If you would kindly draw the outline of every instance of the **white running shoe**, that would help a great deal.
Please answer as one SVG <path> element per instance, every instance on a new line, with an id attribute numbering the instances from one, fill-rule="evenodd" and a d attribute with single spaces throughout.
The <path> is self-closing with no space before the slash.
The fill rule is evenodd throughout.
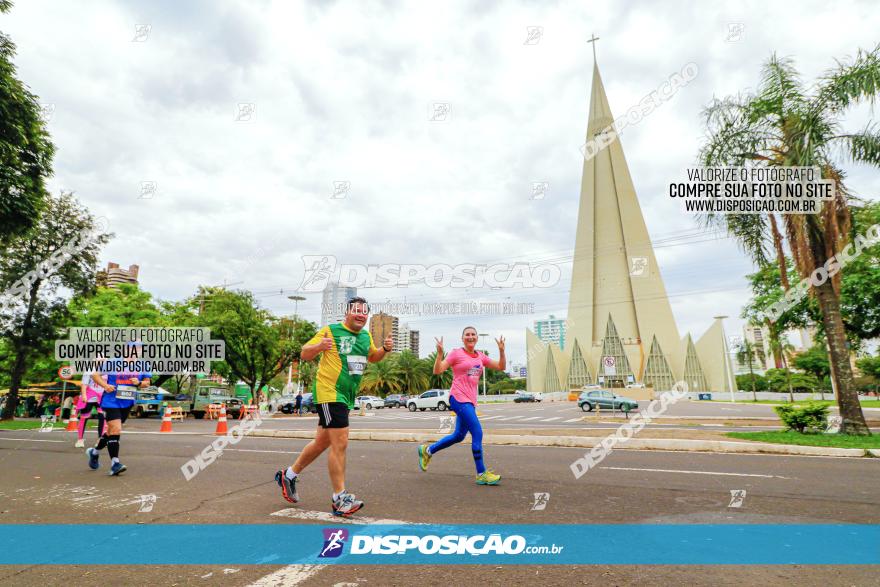
<path id="1" fill-rule="evenodd" d="M 83 448 L 84 446 L 84 439 L 78 439 L 75 444 L 75 448 Z"/>

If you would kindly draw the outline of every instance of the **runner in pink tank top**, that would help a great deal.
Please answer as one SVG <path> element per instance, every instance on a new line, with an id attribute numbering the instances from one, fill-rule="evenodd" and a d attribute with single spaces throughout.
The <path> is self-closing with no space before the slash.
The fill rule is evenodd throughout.
<path id="1" fill-rule="evenodd" d="M 450 392 L 450 406 L 456 415 L 456 424 L 454 432 L 430 446 L 423 444 L 418 449 L 420 470 L 425 471 L 432 455 L 439 451 L 462 441 L 469 432 L 472 439 L 472 451 L 477 474 L 476 483 L 482 485 L 496 485 L 500 480 L 500 476 L 485 467 L 482 452 L 482 428 L 476 413 L 477 393 L 479 382 L 485 368 L 504 370 L 506 363 L 504 338 L 496 339 L 499 351 L 499 360 L 495 361 L 475 349 L 479 334 L 474 327 L 466 327 L 462 334 L 463 347 L 452 351 L 444 359 L 442 339 L 436 340 L 437 352 L 433 372 L 439 375 L 449 368 L 453 369 L 453 380 Z"/>

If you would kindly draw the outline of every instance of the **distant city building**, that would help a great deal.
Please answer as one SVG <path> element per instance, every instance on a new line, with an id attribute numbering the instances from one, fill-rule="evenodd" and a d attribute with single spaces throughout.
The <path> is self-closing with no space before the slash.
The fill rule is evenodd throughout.
<path id="1" fill-rule="evenodd" d="M 555 343 L 560 347 L 560 351 L 565 349 L 565 320 L 561 319 L 556 319 L 554 315 L 550 315 L 549 319 L 543 320 L 538 320 L 534 322 L 534 333 L 544 344 Z"/>
<path id="2" fill-rule="evenodd" d="M 369 330 L 374 342 L 377 347 L 382 346 L 386 337 L 390 335 L 395 342 L 394 351 L 402 350 L 398 347 L 399 337 L 399 319 L 398 317 L 379 312 L 371 317 L 369 325 Z"/>
<path id="3" fill-rule="evenodd" d="M 122 268 L 116 263 L 108 262 L 107 269 L 97 271 L 96 284 L 100 287 L 108 287 L 112 288 L 117 287 L 121 284 L 126 283 L 138 285 L 138 281 L 139 265 L 130 265 L 128 270 Z"/>
<path id="4" fill-rule="evenodd" d="M 345 304 L 349 299 L 357 296 L 357 288 L 344 286 L 331 282 L 324 288 L 322 296 L 321 321 L 321 326 L 325 326 L 329 324 L 340 322 L 344 319 L 346 309 Z"/>
<path id="5" fill-rule="evenodd" d="M 743 339 L 751 343 L 756 351 L 756 355 L 753 359 L 752 369 L 756 374 L 761 374 L 768 369 L 776 368 L 770 344 L 770 335 L 767 327 L 748 324 L 743 327 Z M 814 345 L 816 331 L 815 326 L 788 331 L 782 335 L 792 345 L 795 355 L 808 350 Z M 738 349 L 738 345 L 735 341 L 731 341 L 730 348 L 735 374 L 739 375 L 749 373 L 748 360 L 738 360 L 736 356 Z M 796 331 L 797 337 L 792 336 Z"/>
<path id="6" fill-rule="evenodd" d="M 409 340 L 410 350 L 419 358 L 420 340 L 420 331 L 416 330 L 410 330 L 409 335 Z"/>
<path id="7" fill-rule="evenodd" d="M 411 346 L 410 337 L 411 331 L 408 324 L 404 323 L 399 325 L 394 345 L 394 350 L 397 352 L 401 352 L 405 350 L 412 350 Z"/>

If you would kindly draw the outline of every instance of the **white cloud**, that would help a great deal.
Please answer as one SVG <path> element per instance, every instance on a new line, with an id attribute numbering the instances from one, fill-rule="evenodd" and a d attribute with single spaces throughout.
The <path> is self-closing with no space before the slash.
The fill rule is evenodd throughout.
<path id="1" fill-rule="evenodd" d="M 453 263 L 569 255 L 573 245 L 592 63 L 589 35 L 597 33 L 599 62 L 612 109 L 618 116 L 689 61 L 700 64 L 700 76 L 645 120 L 625 131 L 622 141 L 649 230 L 655 237 L 697 228 L 664 197 L 665 186 L 694 161 L 702 132 L 699 111 L 711 98 L 741 91 L 758 82 L 760 65 L 772 51 L 793 56 L 806 79 L 814 78 L 840 58 L 875 44 L 880 16 L 871 2 L 813 3 L 800 11 L 772 3 L 557 3 L 543 7 L 510 2 L 431 5 L 397 3 L 173 2 L 20 2 L 0 23 L 17 44 L 19 73 L 43 101 L 57 105 L 50 127 L 58 149 L 52 189 L 73 189 L 93 211 L 108 216 L 118 237 L 106 247 L 103 260 L 140 264 L 143 287 L 165 299 L 180 299 L 199 285 L 241 281 L 277 313 L 291 311 L 283 293 L 300 283 L 302 254 L 334 254 L 343 262 Z M 749 266 L 730 240 L 657 249 L 680 329 L 701 334 L 716 313 L 738 317 Z M 437 334 L 457 341 L 462 323 L 480 321 L 482 330 L 508 333 L 511 359 L 524 356 L 523 328 L 548 313 L 566 314 L 568 281 L 551 291 L 471 292 L 476 297 L 536 302 L 535 317 L 407 320 L 422 331 L 423 353 Z M 849 177 L 855 191 L 875 198 L 880 187 L 876 171 L 854 166 Z M 374 297 L 437 299 L 433 291 L 365 292 Z M 433 102 L 448 102 L 452 113 L 446 123 L 427 120 Z M 548 181 L 551 187 L 545 200 L 529 200 L 533 181 Z M 254 103 L 255 115 L 251 122 L 235 122 L 238 103 Z M 348 199 L 329 198 L 335 180 L 352 182 Z M 744 23 L 742 40 L 733 44 L 725 40 L 730 22 Z M 142 181 L 156 181 L 159 191 L 153 199 L 138 199 Z M 317 320 L 319 300 L 314 295 L 298 309 Z M 528 26 L 544 27 L 538 44 L 524 45 Z M 147 40 L 133 43 L 136 23 L 151 25 Z M 868 119 L 864 109 L 851 116 L 854 129 Z M 722 290 L 683 298 L 677 293 Z M 462 292 L 446 291 L 442 295 L 463 300 Z"/>

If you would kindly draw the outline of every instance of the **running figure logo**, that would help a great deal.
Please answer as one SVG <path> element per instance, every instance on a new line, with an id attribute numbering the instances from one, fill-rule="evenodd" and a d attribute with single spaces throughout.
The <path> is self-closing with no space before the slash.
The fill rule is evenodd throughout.
<path id="1" fill-rule="evenodd" d="M 348 530 L 344 529 L 322 529 L 324 537 L 324 546 L 318 558 L 331 558 L 338 557 L 342 552 L 344 544 L 349 535 Z"/>
<path id="2" fill-rule="evenodd" d="M 549 501 L 550 493 L 534 493 L 535 501 L 531 508 L 531 511 L 535 511 L 544 510 L 546 506 Z"/>
<path id="3" fill-rule="evenodd" d="M 329 280 L 336 268 L 337 262 L 335 256 L 325 255 L 304 255 L 302 258 L 305 269 L 305 273 L 298 291 L 309 292 L 321 292 L 327 285 Z"/>

